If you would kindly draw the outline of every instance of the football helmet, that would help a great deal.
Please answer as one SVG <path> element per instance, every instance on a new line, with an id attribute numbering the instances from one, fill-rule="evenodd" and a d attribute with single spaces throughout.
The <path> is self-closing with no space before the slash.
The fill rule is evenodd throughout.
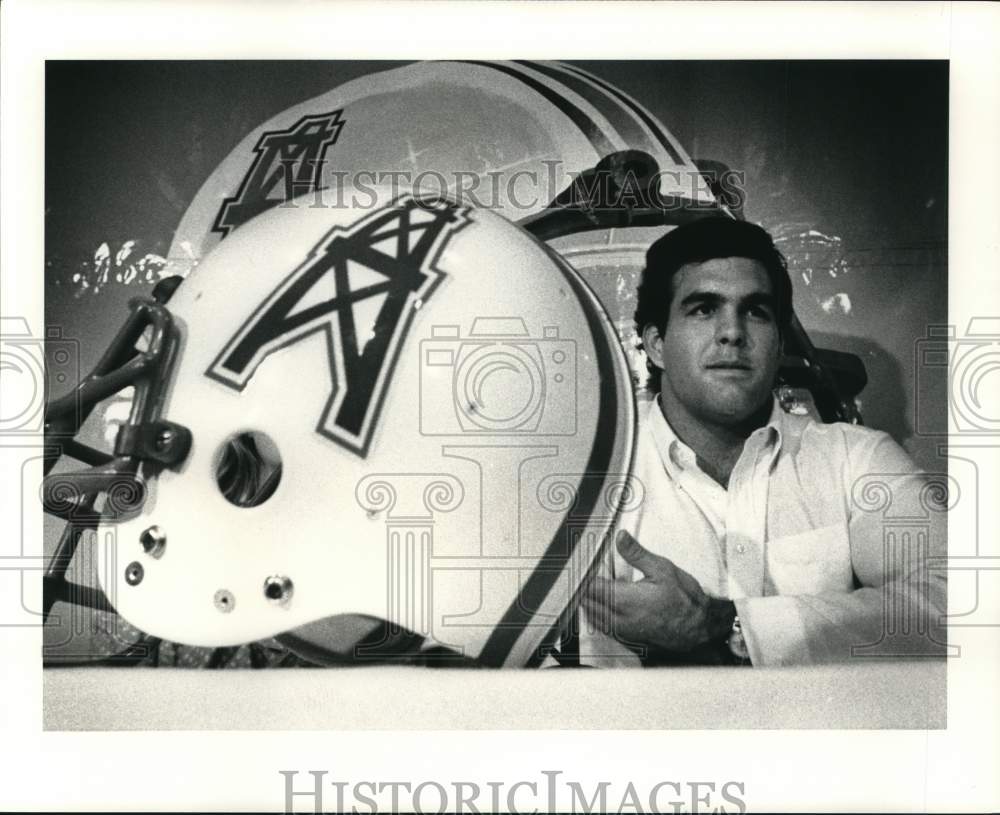
<path id="1" fill-rule="evenodd" d="M 69 521 L 46 575 L 46 614 L 58 598 L 114 609 L 148 635 L 193 645 L 228 646 L 277 635 L 283 644 L 315 661 L 387 656 L 432 647 L 488 665 L 533 665 L 555 648 L 618 509 L 638 497 L 628 485 L 634 417 L 632 385 L 644 363 L 621 350 L 634 345 L 629 304 L 649 241 L 689 218 L 740 210 L 712 187 L 662 123 L 619 89 L 571 65 L 537 63 L 436 62 L 414 64 L 357 79 L 278 114 L 246 136 L 204 183 L 176 229 L 165 276 L 150 299 L 137 299 L 116 341 L 81 387 L 46 410 L 46 437 L 65 460 L 48 459 L 43 494 L 47 510 Z M 93 405 L 130 387 L 134 391 L 109 453 L 76 436 Z M 99 523 L 109 534 L 97 537 L 98 573 L 106 598 L 66 586 L 66 569 L 84 526 Z M 66 471 L 70 456 L 89 468 Z"/>
<path id="2" fill-rule="evenodd" d="M 46 420 L 50 438 L 91 468 L 48 475 L 43 489 L 48 509 L 78 516 L 81 502 L 98 508 L 107 535 L 97 545 L 104 592 L 124 619 L 151 635 L 190 645 L 226 646 L 283 634 L 303 651 L 340 653 L 345 649 L 343 615 L 388 621 L 385 638 L 402 633 L 490 666 L 538 664 L 554 641 L 624 499 L 632 452 L 634 409 L 627 364 L 610 320 L 580 276 L 551 249 L 495 212 L 380 189 L 371 207 L 314 207 L 306 197 L 262 214 L 220 243 L 172 293 L 160 288 L 157 301 L 139 299 L 111 351 L 75 394 L 49 407 Z M 130 414 L 119 430 L 111 457 L 71 440 L 82 418 L 76 408 L 128 385 L 135 389 Z"/>
<path id="3" fill-rule="evenodd" d="M 296 197 L 311 195 L 318 206 L 370 201 L 370 188 L 379 183 L 426 193 L 445 193 L 462 204 L 489 209 L 517 223 L 536 216 L 583 174 L 614 154 L 643 154 L 651 163 L 635 171 L 644 184 L 651 181 L 659 197 L 671 201 L 674 214 L 690 207 L 717 209 L 716 199 L 696 165 L 666 127 L 636 101 L 607 82 L 575 66 L 558 63 L 520 62 L 419 62 L 361 77 L 280 112 L 245 136 L 207 179 L 181 220 L 169 252 L 167 273 L 184 275 L 212 247 L 253 216 Z"/>

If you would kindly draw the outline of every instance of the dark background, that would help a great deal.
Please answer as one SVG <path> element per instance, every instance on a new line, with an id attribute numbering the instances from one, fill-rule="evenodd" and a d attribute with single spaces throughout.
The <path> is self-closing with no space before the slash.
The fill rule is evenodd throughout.
<path id="1" fill-rule="evenodd" d="M 772 231 L 789 260 L 800 319 L 818 345 L 854 352 L 863 358 L 871 380 L 861 399 L 866 423 L 889 431 L 927 469 L 943 468 L 934 448 L 941 439 L 916 433 L 913 411 L 920 399 L 921 426 L 946 430 L 945 389 L 929 389 L 915 370 L 915 345 L 929 325 L 947 323 L 948 69 L 947 62 L 879 61 L 803 62 L 601 62 L 577 63 L 635 97 L 663 121 L 693 157 L 716 159 L 745 174 L 746 216 Z M 276 113 L 353 78 L 400 64 L 372 62 L 94 62 L 48 62 L 46 74 L 46 321 L 82 341 L 81 366 L 88 370 L 120 324 L 127 299 L 151 288 L 144 278 L 116 280 L 114 257 L 126 241 L 135 241 L 130 258 L 166 254 L 177 223 L 203 181 L 245 134 Z M 82 280 L 93 281 L 95 253 L 105 243 L 110 251 L 108 282 L 83 289 Z"/>

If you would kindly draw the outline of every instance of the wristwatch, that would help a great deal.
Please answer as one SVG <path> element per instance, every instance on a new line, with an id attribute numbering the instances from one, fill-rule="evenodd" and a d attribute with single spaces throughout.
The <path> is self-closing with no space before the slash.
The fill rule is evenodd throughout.
<path id="1" fill-rule="evenodd" d="M 739 616 L 734 617 L 731 630 L 726 641 L 726 645 L 733 659 L 733 663 L 737 665 L 751 665 L 750 657 L 743 634 Z"/>

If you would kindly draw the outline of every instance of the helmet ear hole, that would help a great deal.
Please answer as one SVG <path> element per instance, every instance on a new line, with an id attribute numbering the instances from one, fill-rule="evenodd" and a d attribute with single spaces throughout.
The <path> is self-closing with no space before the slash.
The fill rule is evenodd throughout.
<path id="1" fill-rule="evenodd" d="M 276 444 L 267 434 L 259 431 L 243 431 L 232 436 L 222 445 L 216 458 L 215 479 L 220 490 L 227 501 L 236 506 L 246 508 L 260 506 L 272 496 L 280 483 L 282 471 L 282 460 Z"/>

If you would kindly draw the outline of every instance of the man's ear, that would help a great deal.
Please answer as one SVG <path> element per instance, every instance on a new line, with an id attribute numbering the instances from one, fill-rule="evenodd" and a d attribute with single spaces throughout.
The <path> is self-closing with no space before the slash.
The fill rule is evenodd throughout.
<path id="1" fill-rule="evenodd" d="M 664 368 L 663 361 L 663 341 L 661 333 L 655 324 L 649 323 L 643 328 L 642 335 L 643 348 L 648 358 L 654 365 L 662 370 Z"/>

